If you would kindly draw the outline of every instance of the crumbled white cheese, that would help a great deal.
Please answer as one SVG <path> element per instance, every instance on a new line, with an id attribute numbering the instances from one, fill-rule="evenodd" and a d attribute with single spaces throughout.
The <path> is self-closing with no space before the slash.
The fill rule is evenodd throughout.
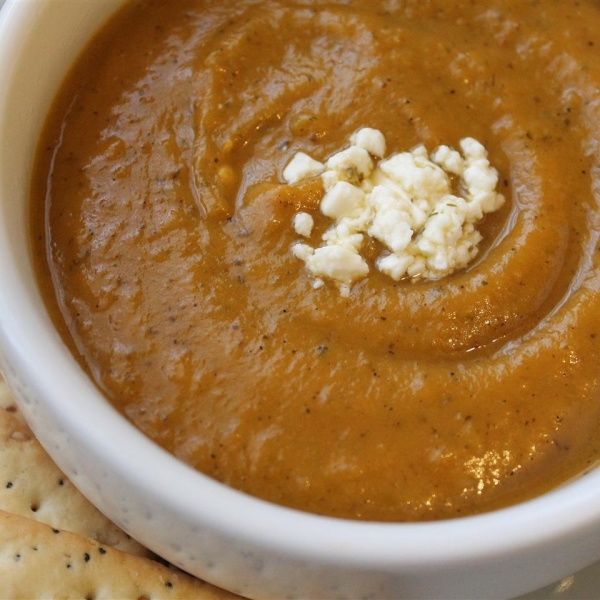
<path id="1" fill-rule="evenodd" d="M 384 185 L 376 185 L 370 195 L 370 199 L 373 209 L 373 218 L 368 231 L 369 235 L 377 239 L 393 252 L 400 252 L 405 250 L 412 239 L 414 225 L 413 204 L 410 197 L 401 190 L 396 190 Z M 416 218 L 421 220 L 423 211 L 419 212 Z M 420 209 L 416 208 L 415 212 Z"/>
<path id="2" fill-rule="evenodd" d="M 324 169 L 324 165 L 301 151 L 295 154 L 295 155 L 285 168 L 283 172 L 283 178 L 288 183 L 295 183 L 318 175 L 322 173 Z"/>
<path id="3" fill-rule="evenodd" d="M 466 266 L 476 256 L 482 236 L 474 226 L 485 214 L 497 210 L 504 202 L 504 197 L 496 191 L 499 174 L 490 164 L 484 146 L 472 138 L 465 138 L 460 143 L 461 153 L 447 146 L 440 146 L 429 156 L 424 146 L 384 158 L 386 145 L 384 135 L 375 129 L 363 128 L 352 135 L 350 147 L 330 157 L 320 171 L 326 192 L 320 204 L 321 212 L 335 221 L 322 237 L 323 244 L 316 249 L 306 244 L 295 244 L 292 249 L 295 256 L 304 261 L 308 270 L 315 279 L 315 287 L 321 286 L 324 278 L 333 280 L 344 295 L 348 295 L 351 285 L 369 274 L 369 266 L 360 253 L 367 235 L 379 241 L 383 248 L 375 264 L 376 268 L 396 281 L 406 277 L 414 279 L 438 279 Z M 308 161 L 299 152 L 289 164 L 284 173 L 291 169 L 294 181 Z M 454 190 L 450 175 L 458 177 L 459 196 Z M 372 158 L 382 159 L 376 165 Z"/>
<path id="4" fill-rule="evenodd" d="M 292 247 L 292 252 L 296 258 L 298 258 L 306 262 L 311 258 L 314 253 L 314 249 L 310 246 L 306 244 L 300 243 L 295 243 Z"/>
<path id="5" fill-rule="evenodd" d="M 460 176 L 464 170 L 464 161 L 459 152 L 448 147 L 449 146 L 442 145 L 433 152 L 431 158 L 432 162 L 433 162 L 441 167 L 447 172 Z"/>
<path id="6" fill-rule="evenodd" d="M 321 277 L 327 277 L 342 283 L 350 284 L 355 280 L 363 277 L 367 275 L 369 271 L 368 265 L 358 252 L 348 247 L 336 245 L 318 247 L 306 263 L 310 271 Z"/>
<path id="7" fill-rule="evenodd" d="M 372 155 L 380 159 L 384 157 L 386 153 L 386 141 L 384 136 L 381 131 L 371 128 L 362 128 L 353 134 L 350 139 L 352 144 L 364 149 Z"/>
<path id="8" fill-rule="evenodd" d="M 332 245 L 323 246 L 315 249 L 305 244 L 297 243 L 292 246 L 293 254 L 305 262 L 307 268 L 317 279 L 316 287 L 321 287 L 323 278 L 328 278 L 337 282 L 343 295 L 348 295 L 351 286 L 356 280 L 361 279 L 369 273 L 369 266 L 359 253 L 352 246 Z"/>
<path id="9" fill-rule="evenodd" d="M 344 217 L 357 217 L 363 212 L 365 204 L 365 193 L 359 188 L 345 181 L 338 181 L 325 195 L 321 203 L 320 208 L 322 213 L 327 216 L 334 219 L 340 219 Z"/>
<path id="10" fill-rule="evenodd" d="M 334 172 L 340 180 L 355 184 L 359 184 L 371 174 L 373 167 L 373 162 L 367 150 L 358 146 L 353 145 L 348 148 L 331 156 L 326 163 L 326 168 Z"/>
<path id="11" fill-rule="evenodd" d="M 311 236 L 314 225 L 314 221 L 313 217 L 309 214 L 305 212 L 299 212 L 294 216 L 293 223 L 294 228 L 297 234 L 307 238 Z"/>

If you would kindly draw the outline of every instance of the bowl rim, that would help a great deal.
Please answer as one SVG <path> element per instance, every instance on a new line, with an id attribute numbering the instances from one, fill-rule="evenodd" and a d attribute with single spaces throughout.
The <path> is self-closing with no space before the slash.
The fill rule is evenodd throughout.
<path id="1" fill-rule="evenodd" d="M 349 564 L 394 565 L 401 563 L 415 569 L 432 564 L 453 564 L 467 560 L 474 561 L 504 556 L 546 544 L 600 526 L 600 470 L 589 473 L 537 498 L 506 508 L 478 515 L 442 521 L 414 523 L 383 523 L 354 521 L 314 515 L 272 504 L 227 487 L 185 465 L 142 434 L 110 405 L 83 372 L 54 329 L 48 316 L 40 311 L 40 300 L 31 289 L 31 274 L 17 268 L 19 250 L 10 242 L 13 223 L 6 213 L 6 205 L 8 168 L 0 165 L 0 343 L 11 364 L 43 398 L 63 427 L 89 449 L 101 450 L 104 460 L 140 489 L 147 491 L 191 520 L 205 522 L 233 537 L 260 541 L 265 545 L 280 551 L 319 557 L 326 562 L 333 556 Z M 2 118 L 6 114 L 12 74 L 12 57 L 19 54 L 22 34 L 27 32 L 28 22 L 36 10 L 35 2 L 8 0 L 0 15 L 0 146 L 7 144 Z M 162 480 L 177 484 L 169 487 L 157 485 Z M 193 498 L 210 498 L 210 502 L 197 503 Z M 21 200 L 28 195 L 22 190 Z M 106 433 L 110 431 L 110 445 Z"/>

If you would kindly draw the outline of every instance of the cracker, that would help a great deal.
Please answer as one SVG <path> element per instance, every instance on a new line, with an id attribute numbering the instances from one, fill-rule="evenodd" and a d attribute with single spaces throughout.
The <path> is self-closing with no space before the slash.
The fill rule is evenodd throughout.
<path id="1" fill-rule="evenodd" d="M 144 556 L 152 555 L 146 548 L 131 538 L 115 525 L 88 501 L 63 474 L 44 450 L 24 421 L 2 385 L 0 416 L 0 509 L 18 515 L 42 522 L 53 527 L 73 532 L 127 552 Z"/>
<path id="2" fill-rule="evenodd" d="M 0 589 L 4 597 L 14 600 L 40 598 L 100 600 L 105 599 L 131 599 L 135 600 L 150 599 L 239 600 L 239 597 L 193 578 L 185 574 L 176 572 L 152 560 L 122 552 L 76 534 L 58 530 L 26 518 L 0 511 Z"/>

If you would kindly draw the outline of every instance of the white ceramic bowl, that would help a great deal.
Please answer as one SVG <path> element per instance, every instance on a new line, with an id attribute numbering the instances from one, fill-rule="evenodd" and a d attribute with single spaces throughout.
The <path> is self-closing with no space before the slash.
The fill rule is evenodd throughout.
<path id="1" fill-rule="evenodd" d="M 37 435 L 61 468 L 98 507 L 133 536 L 170 561 L 208 581 L 254 598 L 359 598 L 507 598 L 541 587 L 600 559 L 600 469 L 536 500 L 489 514 L 443 522 L 418 524 L 374 524 L 322 518 L 271 505 L 230 489 L 188 468 L 147 439 L 111 408 L 81 370 L 53 328 L 37 288 L 28 241 L 27 204 L 32 161 L 42 123 L 64 74 L 86 41 L 122 0 L 9 0 L 0 14 L 0 323 L 1 369 Z"/>

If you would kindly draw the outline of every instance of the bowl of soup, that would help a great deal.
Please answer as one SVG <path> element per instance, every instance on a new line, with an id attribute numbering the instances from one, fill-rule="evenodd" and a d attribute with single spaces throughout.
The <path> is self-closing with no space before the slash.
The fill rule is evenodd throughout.
<path id="1" fill-rule="evenodd" d="M 0 334 L 2 372 L 43 446 L 85 495 L 128 533 L 180 568 L 226 589 L 254 598 L 483 598 L 512 597 L 550 583 L 600 559 L 600 502 L 599 309 L 599 60 L 594 34 L 600 24 L 598 3 L 448 2 L 314 2 L 96 1 L 41 3 L 9 0 L 0 16 Z"/>

